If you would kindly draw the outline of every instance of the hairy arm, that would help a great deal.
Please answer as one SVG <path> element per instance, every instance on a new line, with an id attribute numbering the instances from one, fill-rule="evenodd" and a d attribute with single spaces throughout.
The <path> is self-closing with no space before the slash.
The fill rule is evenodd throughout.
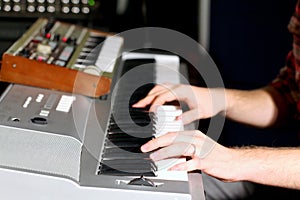
<path id="1" fill-rule="evenodd" d="M 185 102 L 189 106 L 190 110 L 183 113 L 182 118 L 185 125 L 197 119 L 209 118 L 219 113 L 224 113 L 226 117 L 238 122 L 262 128 L 273 125 L 282 119 L 286 118 L 286 103 L 276 90 L 271 87 L 267 87 L 255 90 L 241 90 L 218 88 L 204 88 L 187 85 L 179 85 L 165 84 L 156 86 L 146 97 L 135 104 L 134 107 L 144 107 L 147 105 L 151 104 L 150 110 L 154 112 L 156 105 L 161 105 L 176 100 Z"/>
<path id="2" fill-rule="evenodd" d="M 233 154 L 232 161 L 226 163 L 234 166 L 228 166 L 225 172 L 232 171 L 236 174 L 233 174 L 233 179 L 238 180 L 246 180 L 263 184 L 276 186 L 296 189 L 300 189 L 300 170 L 299 166 L 300 158 L 300 148 L 277 148 L 255 147 L 248 147 L 250 148 L 233 149 L 234 153 Z"/>
<path id="3" fill-rule="evenodd" d="M 235 121 L 246 124 L 262 128 L 264 128 L 278 124 L 283 123 L 283 121 L 287 115 L 286 110 L 286 104 L 280 94 L 271 87 L 266 87 L 264 88 L 248 91 L 229 89 L 225 89 L 226 101 L 226 107 L 224 111 L 226 115 L 226 117 Z"/>
<path id="4" fill-rule="evenodd" d="M 167 158 L 172 158 L 185 156 L 192 158 L 184 162 L 174 166 L 169 170 L 183 171 L 192 171 L 196 169 L 200 169 L 204 172 L 221 180 L 229 182 L 242 181 L 250 181 L 263 184 L 296 189 L 300 189 L 300 169 L 299 165 L 300 159 L 300 148 L 291 148 L 283 147 L 279 148 L 261 147 L 254 147 L 228 148 L 217 143 L 207 136 L 199 131 L 171 132 L 149 141 L 140 148 L 144 152 L 149 152 L 155 150 L 150 156 L 154 161 L 163 160 Z"/>

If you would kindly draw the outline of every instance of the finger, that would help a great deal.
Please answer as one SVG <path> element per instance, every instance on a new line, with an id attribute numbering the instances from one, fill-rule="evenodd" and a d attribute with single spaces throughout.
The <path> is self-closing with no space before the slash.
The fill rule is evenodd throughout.
<path id="1" fill-rule="evenodd" d="M 194 149 L 194 145 L 191 145 L 184 142 L 181 142 L 177 143 L 173 143 L 172 145 L 168 146 L 167 146 L 156 151 L 150 155 L 150 158 L 155 161 L 163 160 L 169 158 L 176 158 L 184 156 L 190 156 L 194 153 L 195 147 Z"/>
<path id="2" fill-rule="evenodd" d="M 142 99 L 136 103 L 131 106 L 134 107 L 144 107 L 150 104 L 151 104 L 152 101 L 158 96 L 163 93 L 168 92 L 168 89 L 167 91 L 166 86 L 162 85 L 158 85 L 156 86 L 151 90 L 150 91 L 145 98 Z"/>
<path id="3" fill-rule="evenodd" d="M 196 120 L 201 118 L 201 115 L 199 111 L 197 110 L 199 109 L 191 109 L 193 110 L 189 110 L 183 113 L 181 116 L 182 121 L 184 125 L 188 124 Z"/>
<path id="4" fill-rule="evenodd" d="M 149 110 L 149 111 L 154 112 L 155 112 L 157 107 L 166 103 L 167 102 L 171 102 L 175 100 L 178 100 L 179 98 L 178 99 L 174 92 L 168 91 L 163 92 L 165 93 L 159 93 L 161 94 L 157 95 L 155 99 L 154 98 L 151 106 Z"/>
<path id="5" fill-rule="evenodd" d="M 169 90 L 171 90 L 169 89 L 173 86 L 172 85 L 168 83 L 163 83 L 165 84 L 160 84 L 156 85 L 153 89 L 152 88 L 148 94 L 151 95 L 162 91 L 163 90 L 167 90 L 165 89 Z"/>
<path id="6" fill-rule="evenodd" d="M 177 136 L 178 133 L 174 132 L 171 132 L 151 140 L 145 144 L 141 146 L 141 151 L 143 152 L 147 152 L 152 151 L 161 147 L 164 147 L 169 145 L 173 143 L 173 142 Z"/>
<path id="7" fill-rule="evenodd" d="M 206 137 L 204 134 L 199 131 L 193 130 L 189 130 L 191 131 L 183 131 L 173 132 L 169 132 L 156 138 L 151 140 L 145 144 L 141 146 L 141 151 L 143 152 L 147 152 L 152 151 L 156 149 L 170 145 L 173 143 L 181 143 L 183 142 L 189 144 L 201 144 L 201 140 Z"/>
<path id="8" fill-rule="evenodd" d="M 150 104 L 151 104 L 151 103 L 155 98 L 157 96 L 153 95 L 149 95 L 147 96 L 141 100 L 131 106 L 134 107 L 138 107 L 136 108 L 140 107 L 144 107 Z"/>
<path id="9" fill-rule="evenodd" d="M 171 167 L 169 170 L 174 171 L 191 171 L 196 170 L 200 168 L 200 160 L 196 158 L 189 160 L 188 161 L 177 164 Z"/>

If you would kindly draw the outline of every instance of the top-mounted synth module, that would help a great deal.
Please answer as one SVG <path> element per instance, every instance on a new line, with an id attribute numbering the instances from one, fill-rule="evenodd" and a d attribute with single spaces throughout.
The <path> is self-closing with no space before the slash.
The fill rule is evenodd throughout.
<path id="1" fill-rule="evenodd" d="M 39 18 L 3 55 L 0 76 L 1 81 L 28 85 L 80 94 L 93 97 L 98 97 L 109 92 L 113 74 L 119 58 L 123 45 L 123 38 L 108 33 L 58 21 L 52 21 L 44 18 Z"/>

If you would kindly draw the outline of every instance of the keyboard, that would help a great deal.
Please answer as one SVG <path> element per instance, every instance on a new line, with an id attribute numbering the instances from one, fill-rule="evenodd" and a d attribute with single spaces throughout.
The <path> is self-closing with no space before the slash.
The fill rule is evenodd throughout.
<path id="1" fill-rule="evenodd" d="M 184 172 L 176 172 L 168 171 L 169 167 L 183 160 L 173 159 L 155 163 L 149 159 L 149 154 L 139 152 L 140 145 L 152 138 L 173 130 L 184 130 L 183 124 L 179 121 L 174 122 L 174 118 L 182 112 L 180 108 L 173 106 L 162 106 L 160 112 L 150 113 L 146 109 L 135 109 L 130 106 L 148 93 L 162 74 L 157 72 L 159 66 L 167 66 L 178 73 L 179 69 L 179 61 L 177 56 L 136 53 L 124 53 L 111 93 L 96 99 L 81 95 L 15 84 L 11 84 L 0 99 L 0 130 L 1 156 L 0 167 L 1 187 L 5 188 L 4 197 L 15 199 L 22 197 L 30 199 L 39 199 L 42 195 L 46 199 L 97 199 L 101 198 L 118 199 L 125 198 L 142 199 L 193 199 L 188 174 Z M 168 58 L 174 65 L 159 64 L 159 57 Z M 143 63 L 147 61 L 144 67 L 127 67 L 137 63 Z M 182 82 L 177 74 L 173 81 Z M 19 192 L 10 193 L 17 188 Z M 143 76 L 143 85 L 140 81 Z"/>

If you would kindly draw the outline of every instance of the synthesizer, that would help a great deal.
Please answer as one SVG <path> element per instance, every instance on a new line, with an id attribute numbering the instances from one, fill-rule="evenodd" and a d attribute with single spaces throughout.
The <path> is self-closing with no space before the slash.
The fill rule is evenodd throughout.
<path id="1" fill-rule="evenodd" d="M 106 198 L 114 200 L 132 198 L 130 199 L 192 200 L 194 190 L 200 193 L 198 200 L 203 197 L 203 188 L 199 186 L 192 190 L 189 173 L 183 171 L 177 172 L 168 171 L 169 167 L 183 160 L 173 159 L 154 163 L 149 158 L 149 154 L 140 152 L 139 149 L 142 144 L 154 137 L 158 137 L 166 132 L 186 129 L 181 122 L 173 119 L 183 111 L 176 106 L 163 106 L 154 113 L 149 113 L 146 109 L 134 109 L 130 106 L 148 93 L 155 83 L 166 82 L 165 72 L 170 82 L 177 83 L 182 82 L 184 78 L 178 75 L 180 70 L 178 57 L 171 55 L 125 53 L 122 57 L 121 63 L 114 77 L 112 91 L 104 98 L 90 98 L 83 95 L 16 84 L 11 84 L 0 98 L 0 158 L 0 185 L 3 190 L 1 197 L 9 199 L 41 199 L 92 199 Z M 141 69 L 136 69 L 135 65 L 142 65 Z M 138 81 L 147 80 L 142 84 Z M 195 181 L 201 183 L 201 178 Z"/>
<path id="2" fill-rule="evenodd" d="M 119 55 L 122 50 L 123 44 L 123 38 L 107 33 L 90 29 L 72 24 L 40 18 L 3 54 L 0 76 L 0 81 L 22 84 L 74 93 L 82 94 L 87 96 L 96 97 L 107 94 L 109 91 L 115 67 L 119 60 Z"/>

